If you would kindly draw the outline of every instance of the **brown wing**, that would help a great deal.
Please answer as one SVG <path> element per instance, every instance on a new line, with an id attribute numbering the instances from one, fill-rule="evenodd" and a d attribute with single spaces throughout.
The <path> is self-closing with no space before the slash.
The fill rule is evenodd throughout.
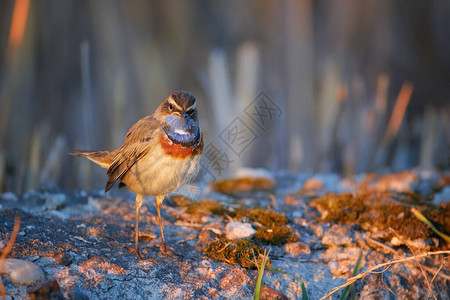
<path id="1" fill-rule="evenodd" d="M 151 147 L 151 140 L 153 139 L 153 135 L 160 129 L 159 122 L 151 116 L 148 116 L 135 123 L 126 135 L 124 143 L 119 149 L 115 150 L 116 153 L 113 161 L 107 171 L 107 175 L 109 176 L 105 189 L 106 192 L 113 187 L 117 180 L 121 179 L 130 169 L 136 162 L 147 154 Z"/>

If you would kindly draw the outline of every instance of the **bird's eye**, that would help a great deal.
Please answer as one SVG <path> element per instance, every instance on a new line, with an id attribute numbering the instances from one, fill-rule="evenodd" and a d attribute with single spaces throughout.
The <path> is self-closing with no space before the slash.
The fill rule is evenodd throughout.
<path id="1" fill-rule="evenodd" d="M 173 105 L 171 102 L 169 105 L 169 110 L 172 111 L 173 109 Z"/>

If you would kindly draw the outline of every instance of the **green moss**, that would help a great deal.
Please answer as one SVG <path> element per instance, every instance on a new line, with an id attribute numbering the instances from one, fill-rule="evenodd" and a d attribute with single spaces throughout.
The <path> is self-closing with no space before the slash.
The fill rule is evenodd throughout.
<path id="1" fill-rule="evenodd" d="M 196 202 L 188 206 L 186 212 L 192 215 L 208 215 L 211 213 L 217 215 L 224 215 L 227 211 L 223 206 L 221 203 L 211 200 L 204 200 L 202 201 Z"/>
<path id="2" fill-rule="evenodd" d="M 209 257 L 213 259 L 223 261 L 230 264 L 235 265 L 239 264 L 243 267 L 250 269 L 256 269 L 255 262 L 260 265 L 262 262 L 262 256 L 264 253 L 264 249 L 261 247 L 249 241 L 245 240 L 236 240 L 220 239 L 212 242 L 207 245 L 203 252 Z M 266 265 L 271 266 L 269 261 L 267 261 Z"/>
<path id="3" fill-rule="evenodd" d="M 288 242 L 294 242 L 298 241 L 298 237 L 294 234 L 292 229 L 286 226 L 282 226 L 280 227 L 276 226 L 272 227 L 262 226 L 257 229 L 256 235 L 255 233 L 255 238 L 259 240 L 265 244 L 280 245 L 284 244 Z"/>
<path id="4" fill-rule="evenodd" d="M 247 209 L 241 208 L 236 211 L 235 218 L 239 220 L 244 220 L 250 222 L 255 222 L 260 224 L 255 235 L 256 239 L 265 244 L 279 245 L 284 244 L 291 241 L 296 241 L 298 240 L 297 236 L 293 235 L 293 230 L 286 225 L 288 221 L 285 215 L 267 210 L 263 209 Z"/>
<path id="5" fill-rule="evenodd" d="M 432 207 L 427 207 L 422 213 L 435 225 L 438 230 L 447 234 L 450 234 L 450 202 L 445 203 L 441 202 L 436 208 Z"/>
<path id="6" fill-rule="evenodd" d="M 322 216 L 321 220 L 324 222 L 341 223 L 350 223 L 355 221 L 363 211 L 362 201 L 359 196 L 348 193 L 344 193 L 342 194 L 330 194 L 326 195 L 321 198 L 310 203 L 310 204 L 318 209 Z"/>
<path id="7" fill-rule="evenodd" d="M 267 178 L 261 178 L 244 177 L 240 178 L 227 179 L 221 180 L 210 183 L 211 188 L 216 191 L 226 194 L 232 194 L 236 192 L 246 192 L 260 190 L 269 190 L 273 189 L 276 183 L 272 180 Z"/>
<path id="8" fill-rule="evenodd" d="M 276 213 L 268 210 L 260 209 L 238 209 L 236 212 L 236 219 L 242 219 L 247 218 L 249 222 L 256 222 L 269 227 L 282 226 L 288 223 L 287 218 L 282 214 Z"/>
<path id="9" fill-rule="evenodd" d="M 321 215 L 321 221 L 342 224 L 356 224 L 369 231 L 376 227 L 380 230 L 393 229 L 402 235 L 414 240 L 420 238 L 427 238 L 435 235 L 429 228 L 415 217 L 411 212 L 412 206 L 420 210 L 445 233 L 450 227 L 450 221 L 448 221 L 450 215 L 448 207 L 436 207 L 429 204 L 420 197 L 413 193 L 377 192 L 366 192 L 358 195 L 349 193 L 337 194 L 329 194 L 311 202 L 310 205 L 317 208 Z"/>
<path id="10" fill-rule="evenodd" d="M 188 197 L 183 195 L 177 194 L 175 194 L 170 197 L 173 202 L 179 207 L 187 207 L 195 203 L 195 201 Z"/>

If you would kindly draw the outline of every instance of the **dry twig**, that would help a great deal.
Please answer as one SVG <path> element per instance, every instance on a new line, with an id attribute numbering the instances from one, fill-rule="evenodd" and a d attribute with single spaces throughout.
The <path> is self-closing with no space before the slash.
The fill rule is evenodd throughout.
<path id="1" fill-rule="evenodd" d="M 386 266 L 390 266 L 394 264 L 413 261 L 417 259 L 434 255 L 446 254 L 450 254 L 450 250 L 442 250 L 440 251 L 428 252 L 408 257 L 395 258 L 385 263 L 379 264 L 369 269 L 368 270 L 348 279 L 347 282 L 340 286 L 334 288 L 327 294 L 321 298 L 321 300 L 331 296 L 333 294 L 339 290 L 345 287 L 366 276 L 371 273 L 376 273 L 377 268 L 378 269 Z"/>
<path id="2" fill-rule="evenodd" d="M 381 248 L 385 250 L 390 253 L 397 254 L 398 254 L 396 250 L 386 245 L 371 238 L 367 237 L 366 236 L 365 240 L 369 246 L 376 248 L 375 247 Z"/>
<path id="3" fill-rule="evenodd" d="M 12 233 L 10 238 L 5 248 L 4 249 L 2 254 L 0 258 L 0 274 L 1 274 L 4 261 L 11 251 L 20 228 L 20 219 L 19 215 L 15 215 L 15 221 Z M 6 294 L 4 286 L 2 281 L 0 279 L 0 294 L 4 300 L 5 298 L 6 300 Z"/>
<path id="4" fill-rule="evenodd" d="M 440 266 L 437 270 L 433 268 L 425 266 L 423 266 L 423 268 L 432 274 L 434 274 L 432 279 L 431 282 L 433 282 L 436 276 L 438 276 L 448 281 L 450 281 L 450 276 L 447 275 L 443 273 L 439 273 L 439 272 L 446 263 L 447 261 L 447 257 L 446 259 L 445 257 Z"/>
<path id="5" fill-rule="evenodd" d="M 432 290 L 431 285 L 428 279 L 428 277 L 425 271 L 419 261 L 415 260 L 413 262 L 418 266 L 424 278 L 428 288 L 432 295 L 435 300 L 437 300 Z M 412 247 L 410 246 L 408 242 L 403 239 L 402 237 L 398 232 L 391 228 L 388 228 L 388 231 L 396 235 L 398 239 L 400 239 L 409 249 L 413 255 L 414 256 L 416 256 L 416 254 Z"/>

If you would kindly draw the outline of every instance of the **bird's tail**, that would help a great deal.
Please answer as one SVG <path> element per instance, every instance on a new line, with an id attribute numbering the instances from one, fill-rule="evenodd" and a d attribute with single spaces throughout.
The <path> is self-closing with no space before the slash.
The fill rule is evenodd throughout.
<path id="1" fill-rule="evenodd" d="M 73 151 L 69 152 L 70 155 L 79 156 L 83 156 L 94 162 L 104 168 L 109 168 L 113 160 L 113 156 L 111 151 Z"/>

